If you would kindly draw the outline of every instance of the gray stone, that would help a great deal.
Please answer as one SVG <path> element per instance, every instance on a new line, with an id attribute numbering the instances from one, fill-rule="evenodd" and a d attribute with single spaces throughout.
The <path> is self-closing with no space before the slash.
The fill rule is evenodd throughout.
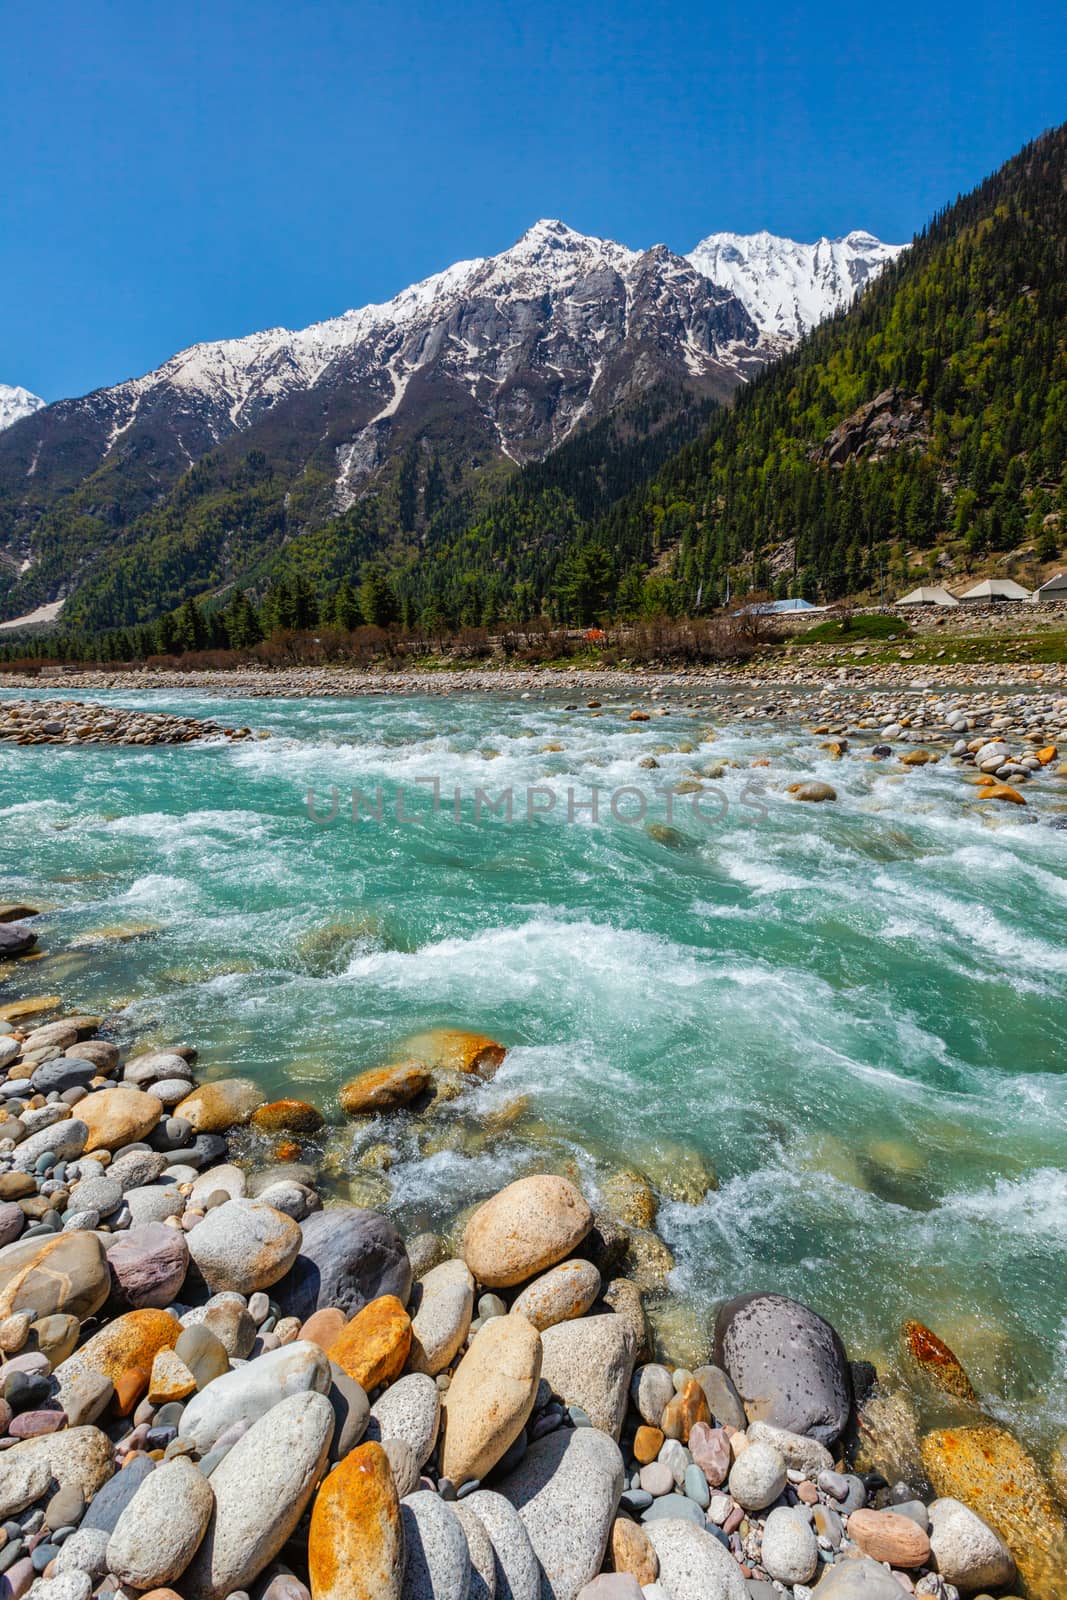
<path id="1" fill-rule="evenodd" d="M 745 1582 L 733 1557 L 713 1534 L 685 1520 L 664 1520 L 642 1524 L 659 1561 L 658 1583 L 671 1600 L 748 1600 Z"/>
<path id="2" fill-rule="evenodd" d="M 325 1396 L 330 1386 L 330 1364 L 321 1349 L 308 1341 L 297 1341 L 276 1350 L 266 1352 L 253 1361 L 219 1378 L 189 1400 L 182 1417 L 180 1436 L 191 1443 L 202 1454 L 213 1446 L 225 1430 L 237 1422 L 254 1423 L 287 1398 L 313 1391 Z"/>
<path id="3" fill-rule="evenodd" d="M 188 1369 L 196 1381 L 198 1391 L 202 1390 L 211 1382 L 227 1374 L 230 1366 L 228 1353 L 216 1334 L 204 1323 L 183 1328 L 175 1347 L 175 1353 Z"/>
<path id="4" fill-rule="evenodd" d="M 495 1600 L 540 1600 L 541 1578 L 538 1560 L 521 1517 L 509 1500 L 495 1491 L 477 1490 L 460 1501 L 464 1511 L 474 1515 L 485 1531 L 494 1550 Z"/>
<path id="5" fill-rule="evenodd" d="M 900 1600 L 901 1585 L 888 1569 L 866 1557 L 858 1559 L 842 1560 L 824 1568 L 815 1590 L 816 1600 Z"/>
<path id="6" fill-rule="evenodd" d="M 41 1458 L 47 1463 L 51 1475 L 61 1488 L 71 1485 L 77 1488 L 87 1502 L 114 1472 L 113 1445 L 105 1433 L 93 1426 L 81 1426 L 34 1438 L 16 1446 L 1 1457 L 3 1464 L 22 1458 Z"/>
<path id="7" fill-rule="evenodd" d="M 574 1600 L 579 1590 L 599 1572 L 623 1485 L 623 1461 L 617 1445 L 608 1435 L 592 1428 L 557 1431 L 532 1443 L 521 1463 L 497 1485 L 499 1492 L 517 1508 L 543 1571 L 541 1600 Z"/>
<path id="8" fill-rule="evenodd" d="M 0 1454 L 0 1518 L 7 1518 L 23 1510 L 46 1493 L 51 1482 L 51 1468 L 43 1456 L 20 1456 L 15 1449 Z"/>
<path id="9" fill-rule="evenodd" d="M 123 1074 L 123 1081 L 145 1089 L 156 1082 L 170 1078 L 186 1079 L 187 1091 L 193 1077 L 193 1065 L 183 1057 L 171 1052 L 156 1051 L 140 1055 L 127 1062 Z"/>
<path id="10" fill-rule="evenodd" d="M 125 1195 L 129 1190 L 153 1184 L 161 1175 L 167 1164 L 167 1158 L 161 1153 L 147 1149 L 134 1149 L 117 1156 L 107 1170 L 108 1176 L 119 1184 Z"/>
<path id="11" fill-rule="evenodd" d="M 744 1295 L 725 1303 L 717 1313 L 715 1335 L 715 1362 L 726 1370 L 739 1392 L 750 1420 L 761 1420 L 830 1445 L 839 1435 L 847 1422 L 853 1394 L 845 1349 L 832 1326 L 807 1307 L 780 1294 Z"/>
<path id="12" fill-rule="evenodd" d="M 48 1579 L 39 1578 L 32 1587 L 33 1600 L 89 1600 L 92 1593 L 92 1582 L 88 1573 L 76 1569 Z"/>
<path id="13" fill-rule="evenodd" d="M 634 1576 L 630 1573 L 607 1572 L 599 1575 L 593 1579 L 580 1591 L 579 1600 L 644 1600 L 644 1591 Z"/>
<path id="14" fill-rule="evenodd" d="M 629 1385 L 633 1372 L 636 1349 L 633 1330 L 625 1319 L 610 1313 L 555 1324 L 542 1332 L 542 1378 L 570 1405 L 578 1405 L 587 1413 L 594 1427 L 618 1439 L 626 1413 Z"/>
<path id="15" fill-rule="evenodd" d="M 61 1056 L 43 1064 L 34 1072 L 31 1082 L 34 1092 L 46 1095 L 54 1091 L 61 1093 L 70 1088 L 88 1086 L 92 1079 L 98 1075 L 99 1069 L 93 1062 L 75 1057 Z"/>
<path id="16" fill-rule="evenodd" d="M 413 1369 L 434 1376 L 448 1367 L 461 1348 L 469 1330 L 473 1311 L 474 1279 L 465 1263 L 457 1258 L 443 1262 L 429 1271 L 413 1290 L 412 1344 L 409 1362 Z"/>
<path id="17" fill-rule="evenodd" d="M 496 1559 L 492 1543 L 485 1528 L 464 1499 L 451 1505 L 451 1509 L 459 1522 L 466 1539 L 470 1562 L 470 1572 L 467 1600 L 495 1600 L 496 1590 Z"/>
<path id="18" fill-rule="evenodd" d="M 155 1469 L 156 1464 L 150 1457 L 136 1456 L 95 1494 L 89 1504 L 81 1525 L 82 1529 L 99 1529 L 111 1535 L 123 1511 L 133 1498 L 144 1479 Z"/>
<path id="19" fill-rule="evenodd" d="M 785 1462 L 777 1450 L 768 1444 L 757 1443 L 751 1445 L 737 1458 L 730 1472 L 729 1489 L 734 1499 L 748 1511 L 760 1511 L 774 1502 L 785 1488 L 787 1477 Z"/>
<path id="20" fill-rule="evenodd" d="M 247 1180 L 245 1171 L 231 1163 L 213 1166 L 200 1173 L 193 1184 L 189 1203 L 202 1209 L 204 1200 L 217 1191 L 222 1190 L 232 1199 L 244 1198 L 246 1194 Z"/>
<path id="21" fill-rule="evenodd" d="M 324 1395 L 312 1391 L 289 1395 L 259 1419 L 233 1446 L 211 1476 L 211 1486 L 215 1496 L 215 1512 L 200 1547 L 182 1581 L 182 1592 L 190 1600 L 221 1600 L 248 1585 L 278 1553 L 296 1527 L 325 1468 L 333 1426 L 333 1411 Z"/>
<path id="22" fill-rule="evenodd" d="M 631 1397 L 640 1416 L 647 1425 L 658 1428 L 666 1405 L 673 1399 L 675 1391 L 671 1374 L 667 1368 L 657 1363 L 649 1363 L 635 1370 L 631 1385 Z"/>
<path id="23" fill-rule="evenodd" d="M 662 1521 L 686 1521 L 700 1528 L 705 1526 L 704 1512 L 696 1502 L 681 1494 L 672 1492 L 656 1500 L 641 1516 L 642 1526 Z"/>
<path id="24" fill-rule="evenodd" d="M 414 1450 L 406 1440 L 388 1438 L 383 1443 L 383 1448 L 389 1463 L 394 1484 L 398 1497 L 402 1498 L 414 1492 L 419 1486 L 420 1473 Z"/>
<path id="25" fill-rule="evenodd" d="M 745 1429 L 747 1420 L 741 1398 L 728 1375 L 722 1368 L 712 1365 L 706 1365 L 695 1369 L 693 1375 L 703 1388 L 708 1405 L 714 1419 L 720 1426 L 728 1426 L 741 1430 Z"/>
<path id="26" fill-rule="evenodd" d="M 214 1509 L 214 1495 L 206 1477 L 188 1458 L 178 1456 L 162 1463 L 146 1478 L 120 1517 L 107 1547 L 107 1568 L 123 1582 L 142 1590 L 169 1585 L 181 1576 L 198 1548 Z"/>
<path id="27" fill-rule="evenodd" d="M 273 1285 L 283 1278 L 295 1260 L 301 1244 L 301 1228 L 289 1217 L 258 1199 L 235 1199 L 215 1208 L 187 1235 L 190 1254 L 211 1291 L 233 1290 L 244 1295 Z"/>
<path id="28" fill-rule="evenodd" d="M 403 1526 L 405 1561 L 400 1600 L 466 1600 L 470 1576 L 470 1560 L 467 1542 L 462 1526 L 449 1505 L 433 1492 L 422 1490 L 402 1499 L 400 1509 Z"/>
<path id="29" fill-rule="evenodd" d="M 945 1497 L 933 1501 L 929 1507 L 932 1564 L 941 1576 L 967 1594 L 983 1588 L 997 1588 L 1010 1584 L 1015 1576 L 1015 1562 L 1009 1550 L 984 1520 L 956 1499 Z"/>
<path id="30" fill-rule="evenodd" d="M 701 1467 L 694 1463 L 687 1467 L 684 1478 L 684 1491 L 687 1497 L 692 1500 L 704 1510 L 710 1505 L 710 1490 L 707 1480 Z"/>
<path id="31" fill-rule="evenodd" d="M 185 1279 L 189 1261 L 187 1237 L 182 1231 L 160 1222 L 152 1222 L 131 1227 L 117 1236 L 108 1250 L 108 1266 L 111 1274 L 113 1298 L 122 1309 L 166 1308 L 178 1297 Z"/>
<path id="32" fill-rule="evenodd" d="M 110 1378 L 90 1367 L 74 1368 L 64 1372 L 61 1365 L 57 1377 L 57 1402 L 66 1415 L 70 1428 L 92 1423 L 102 1415 L 114 1396 L 114 1384 Z"/>
<path id="33" fill-rule="evenodd" d="M 410 1443 L 420 1471 L 432 1452 L 438 1433 L 441 1396 L 434 1379 L 425 1374 L 413 1373 L 402 1377 L 390 1386 L 370 1408 L 368 1437 L 379 1440 L 400 1439 Z"/>
<path id="34" fill-rule="evenodd" d="M 301 1223 L 313 1212 L 321 1209 L 321 1201 L 315 1190 L 294 1180 L 283 1180 L 271 1183 L 258 1192 L 257 1197 Z"/>
<path id="35" fill-rule="evenodd" d="M 782 1457 L 787 1468 L 801 1471 L 815 1482 L 820 1472 L 833 1470 L 833 1457 L 827 1448 L 816 1440 L 764 1422 L 757 1421 L 750 1424 L 746 1432 L 751 1443 L 766 1443 L 775 1448 Z"/>
<path id="36" fill-rule="evenodd" d="M 54 1572 L 58 1575 L 68 1571 L 84 1571 L 95 1580 L 107 1573 L 107 1549 L 110 1535 L 103 1529 L 79 1528 L 64 1541 L 58 1554 L 54 1559 Z"/>
<path id="37" fill-rule="evenodd" d="M 47 1152 L 53 1152 L 59 1160 L 73 1160 L 82 1154 L 88 1138 L 88 1128 L 84 1122 L 71 1118 L 40 1130 L 21 1142 L 13 1153 L 12 1162 L 14 1170 L 27 1172 L 32 1171 L 38 1158 Z"/>
<path id="38" fill-rule="evenodd" d="M 674 1475 L 668 1463 L 657 1460 L 641 1467 L 639 1475 L 640 1488 L 652 1496 L 657 1497 L 672 1493 L 675 1487 Z"/>
<path id="39" fill-rule="evenodd" d="M 14 1242 L 19 1236 L 26 1224 L 26 1217 L 20 1206 L 14 1201 L 0 1202 L 0 1249 Z"/>
<path id="40" fill-rule="evenodd" d="M 411 1289 L 411 1269 L 401 1237 L 389 1219 L 379 1213 L 344 1204 L 311 1214 L 303 1224 L 303 1238 L 298 1256 L 286 1277 L 277 1286 L 274 1296 L 286 1314 L 299 1317 L 302 1322 L 319 1308 L 338 1307 L 350 1318 L 371 1300 L 390 1293 L 406 1305 Z"/>
<path id="41" fill-rule="evenodd" d="M 212 1298 L 205 1306 L 196 1308 L 184 1314 L 181 1320 L 184 1327 L 200 1325 L 209 1329 L 220 1341 L 231 1358 L 244 1359 L 250 1355 L 256 1339 L 256 1326 L 242 1301 L 226 1296 Z"/>
<path id="42" fill-rule="evenodd" d="M 335 1428 L 330 1450 L 330 1462 L 339 1461 L 360 1442 L 366 1431 L 369 1418 L 369 1400 L 361 1385 L 334 1362 L 329 1362 L 330 1386 L 327 1392 L 335 1417 Z"/>
<path id="43" fill-rule="evenodd" d="M 139 1225 L 165 1221 L 168 1217 L 181 1216 L 185 1208 L 185 1200 L 175 1183 L 165 1180 L 161 1182 L 129 1188 L 124 1193 L 124 1201 L 130 1211 L 133 1225 Z"/>
<path id="44" fill-rule="evenodd" d="M 777 1508 L 768 1515 L 763 1529 L 761 1563 L 771 1578 L 789 1586 L 810 1583 L 819 1566 L 818 1547 L 812 1530 L 787 1508 Z"/>

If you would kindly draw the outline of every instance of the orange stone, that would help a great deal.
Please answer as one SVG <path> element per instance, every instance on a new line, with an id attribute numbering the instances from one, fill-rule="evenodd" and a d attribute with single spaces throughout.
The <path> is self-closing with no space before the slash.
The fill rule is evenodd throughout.
<path id="1" fill-rule="evenodd" d="M 903 765 L 912 766 L 921 766 L 939 759 L 926 749 L 918 749 L 909 752 L 900 758 Z"/>
<path id="2" fill-rule="evenodd" d="M 1027 805 L 1026 800 L 1018 790 L 1005 783 L 996 782 L 987 784 L 979 790 L 978 800 L 995 800 L 1020 805 Z"/>
<path id="3" fill-rule="evenodd" d="M 648 713 L 639 710 L 635 710 L 630 713 L 629 720 L 633 722 L 642 722 L 650 720 Z"/>
<path id="4" fill-rule="evenodd" d="M 403 1529 L 398 1498 L 388 1458 L 381 1445 L 371 1440 L 354 1448 L 321 1484 L 312 1509 L 308 1546 L 309 1581 L 313 1600 L 399 1600 L 404 1561 Z"/>
<path id="5" fill-rule="evenodd" d="M 265 1104 L 254 1111 L 250 1120 L 253 1126 L 267 1132 L 277 1132 L 286 1131 L 308 1135 L 316 1134 L 324 1126 L 324 1118 L 316 1108 L 302 1100 L 286 1098 Z"/>
<path id="6" fill-rule="evenodd" d="M 301 1327 L 299 1336 L 301 1340 L 312 1342 L 325 1352 L 339 1336 L 346 1325 L 346 1318 L 343 1312 L 336 1307 L 321 1309 L 313 1313 Z"/>
<path id="7" fill-rule="evenodd" d="M 921 1371 L 942 1391 L 968 1403 L 978 1404 L 978 1396 L 963 1366 L 948 1346 L 920 1321 L 910 1318 L 903 1325 L 902 1333 L 907 1351 Z"/>
<path id="8" fill-rule="evenodd" d="M 634 1455 L 639 1464 L 646 1465 L 655 1460 L 664 1442 L 665 1436 L 659 1428 L 646 1425 L 642 1425 L 637 1430 L 634 1441 Z"/>
<path id="9" fill-rule="evenodd" d="M 302 1147 L 295 1141 L 287 1139 L 277 1141 L 274 1153 L 277 1162 L 290 1162 L 298 1160 L 302 1153 Z"/>
<path id="10" fill-rule="evenodd" d="M 341 1088 L 340 1095 L 341 1108 L 349 1115 L 360 1115 L 397 1109 L 407 1104 L 430 1085 L 431 1075 L 427 1067 L 419 1061 L 410 1061 L 368 1070 Z"/>
<path id="11" fill-rule="evenodd" d="M 956 1498 L 982 1518 L 997 1533 L 1013 1554 L 1028 1595 L 1052 1597 L 1062 1593 L 1062 1577 L 1067 1568 L 1067 1524 L 1037 1463 L 1009 1432 L 992 1424 L 973 1427 L 936 1430 L 922 1439 L 922 1459 L 926 1474 L 938 1496 Z"/>
<path id="12" fill-rule="evenodd" d="M 324 1352 L 369 1393 L 381 1384 L 396 1379 L 403 1370 L 411 1345 L 411 1321 L 398 1298 L 388 1294 L 372 1301 L 354 1316 Z"/>
<path id="13" fill-rule="evenodd" d="M 1036 753 L 1037 758 L 1042 765 L 1047 765 L 1053 761 L 1058 756 L 1058 748 L 1054 745 L 1050 745 L 1039 749 Z"/>
<path id="14" fill-rule="evenodd" d="M 912 1569 L 923 1565 L 930 1557 L 930 1540 L 925 1531 L 909 1518 L 893 1512 L 861 1509 L 851 1512 L 848 1521 L 848 1535 L 864 1553 L 876 1561 L 889 1563 L 893 1567 Z"/>
<path id="15" fill-rule="evenodd" d="M 464 1073 L 475 1073 L 488 1078 L 500 1065 L 506 1056 L 506 1048 L 488 1036 L 459 1029 L 435 1029 L 410 1039 L 404 1045 L 405 1055 L 433 1069 L 443 1069 Z"/>
<path id="16" fill-rule="evenodd" d="M 611 1563 L 616 1573 L 630 1573 L 641 1586 L 655 1582 L 659 1569 L 658 1558 L 647 1535 L 641 1527 L 627 1517 L 618 1517 L 613 1524 L 610 1541 Z"/>
<path id="17" fill-rule="evenodd" d="M 689 1379 L 680 1394 L 675 1395 L 668 1403 L 661 1419 L 662 1430 L 667 1438 L 680 1440 L 684 1445 L 688 1440 L 692 1427 L 699 1422 L 710 1424 L 711 1417 L 703 1387 L 694 1379 Z"/>
<path id="18" fill-rule="evenodd" d="M 173 1349 L 182 1331 L 180 1323 L 166 1311 L 142 1308 L 124 1314 L 94 1334 L 63 1366 L 69 1371 L 90 1368 L 111 1379 L 115 1386 L 115 1407 L 124 1416 L 146 1391 L 156 1353 L 162 1349 Z"/>

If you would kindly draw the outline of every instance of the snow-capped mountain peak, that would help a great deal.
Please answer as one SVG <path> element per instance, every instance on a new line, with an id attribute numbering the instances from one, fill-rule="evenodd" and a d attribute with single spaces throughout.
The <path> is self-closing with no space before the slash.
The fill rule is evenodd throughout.
<path id="1" fill-rule="evenodd" d="M 0 383 L 0 431 L 43 408 L 46 402 L 23 387 Z"/>
<path id="2" fill-rule="evenodd" d="M 709 235 L 688 255 L 688 260 L 714 282 L 736 294 L 760 329 L 766 343 L 777 351 L 787 348 L 827 317 L 842 309 L 899 254 L 905 246 L 886 244 L 865 230 L 855 230 L 839 239 L 822 238 L 813 243 L 800 243 L 763 231 L 747 235 L 725 232 Z"/>

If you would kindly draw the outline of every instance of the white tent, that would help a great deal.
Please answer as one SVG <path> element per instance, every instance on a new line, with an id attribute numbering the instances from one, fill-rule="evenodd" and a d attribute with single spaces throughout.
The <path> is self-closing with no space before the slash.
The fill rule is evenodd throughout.
<path id="1" fill-rule="evenodd" d="M 1031 597 L 1034 602 L 1051 601 L 1067 601 L 1067 572 L 1061 572 L 1056 574 L 1035 590 Z"/>
<path id="2" fill-rule="evenodd" d="M 961 601 L 987 601 L 1008 600 L 1012 601 L 1029 600 L 1032 593 L 1013 580 L 1007 579 L 987 579 L 978 583 L 960 597 Z"/>
<path id="3" fill-rule="evenodd" d="M 921 604 L 948 607 L 956 607 L 960 603 L 951 593 L 941 586 L 920 586 L 896 602 L 901 605 Z"/>

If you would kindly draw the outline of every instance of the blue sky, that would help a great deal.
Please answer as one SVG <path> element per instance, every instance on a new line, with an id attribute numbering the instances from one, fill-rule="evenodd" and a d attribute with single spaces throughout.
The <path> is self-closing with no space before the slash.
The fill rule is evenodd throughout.
<path id="1" fill-rule="evenodd" d="M 892 241 L 907 238 L 933 210 L 980 179 L 1041 129 L 1067 118 L 1067 7 L 1059 3 L 904 0 L 896 6 L 669 0 L 538 0 L 537 4 L 332 0 L 138 0 L 11 0 L 0 27 L 0 377 L 54 398 L 122 380 L 190 343 L 282 324 L 296 327 L 394 292 L 458 258 L 500 251 L 542 215 L 637 246 L 662 241 L 683 252 L 711 230 L 763 228 L 806 239 L 864 226 Z"/>

